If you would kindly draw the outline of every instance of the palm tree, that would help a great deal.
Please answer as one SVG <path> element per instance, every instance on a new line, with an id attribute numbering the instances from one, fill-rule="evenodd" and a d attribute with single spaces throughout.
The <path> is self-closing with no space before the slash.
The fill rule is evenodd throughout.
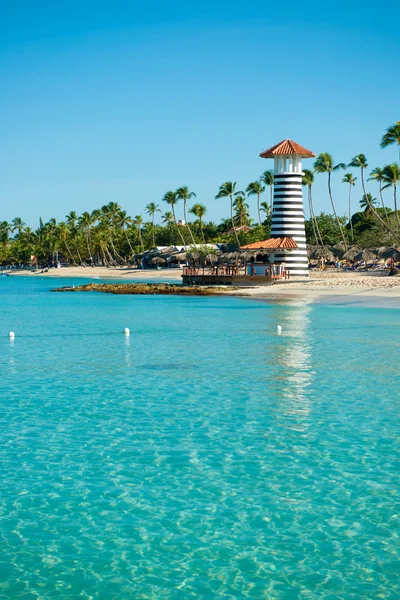
<path id="1" fill-rule="evenodd" d="M 194 192 L 189 192 L 188 186 L 183 186 L 177 189 L 176 193 L 178 200 L 183 200 L 183 207 L 184 217 L 185 223 L 188 228 L 190 236 L 194 245 L 196 245 L 191 229 L 187 220 L 186 208 L 188 200 L 197 196 Z"/>
<path id="2" fill-rule="evenodd" d="M 242 196 L 237 196 L 233 204 L 233 207 L 235 211 L 234 219 L 236 226 L 242 227 L 249 224 L 250 220 L 249 209 L 249 205 L 245 202 L 245 198 Z"/>
<path id="3" fill-rule="evenodd" d="M 266 217 L 268 217 L 271 213 L 271 205 L 269 204 L 265 201 L 262 201 L 260 205 L 260 210 L 265 213 Z"/>
<path id="4" fill-rule="evenodd" d="M 151 215 L 152 223 L 152 228 L 153 246 L 156 247 L 155 236 L 155 228 L 154 224 L 155 214 L 157 212 L 161 212 L 158 205 L 153 202 L 151 202 L 145 207 L 145 211 L 150 217 Z"/>
<path id="5" fill-rule="evenodd" d="M 399 216 L 397 208 L 397 185 L 400 181 L 400 168 L 398 164 L 395 163 L 390 165 L 385 166 L 383 170 L 383 180 L 385 184 L 382 188 L 382 190 L 388 187 L 393 186 L 394 200 L 394 206 L 397 223 L 400 228 L 400 223 Z"/>
<path id="6" fill-rule="evenodd" d="M 352 174 L 352 173 L 347 172 L 344 176 L 342 180 L 343 183 L 345 183 L 349 184 L 349 221 L 350 225 L 352 242 L 354 242 L 354 238 L 352 221 L 351 206 L 351 191 L 353 186 L 354 188 L 357 177 L 356 179 Z"/>
<path id="7" fill-rule="evenodd" d="M 400 161 L 400 121 L 396 121 L 394 125 L 390 126 L 386 131 L 386 132 L 383 136 L 380 145 L 382 149 L 390 145 L 395 144 L 399 145 L 399 163 Z"/>
<path id="8" fill-rule="evenodd" d="M 335 166 L 334 164 L 333 156 L 328 153 L 321 153 L 316 159 L 314 164 L 314 168 L 315 172 L 320 173 L 326 173 L 328 176 L 328 190 L 331 203 L 332 207 L 339 230 L 344 244 L 347 249 L 346 242 L 340 221 L 338 217 L 332 195 L 331 184 L 331 176 L 332 172 L 341 169 L 345 169 L 345 163 L 339 163 Z"/>
<path id="9" fill-rule="evenodd" d="M 6 244 L 8 244 L 8 243 L 10 239 L 10 235 L 13 231 L 12 224 L 6 221 L 4 221 L 0 223 L 0 237 L 2 242 Z"/>
<path id="10" fill-rule="evenodd" d="M 68 243 L 68 239 L 71 233 L 68 224 L 65 222 L 60 222 L 57 227 L 58 231 L 58 236 L 60 241 L 65 247 L 74 265 L 76 265 L 76 262 L 73 256 L 70 248 Z"/>
<path id="11" fill-rule="evenodd" d="M 372 197 L 372 196 L 369 192 L 367 195 L 363 195 L 362 199 L 360 201 L 360 207 L 365 211 L 363 212 L 370 215 L 372 211 L 370 207 L 377 206 L 377 199 Z"/>
<path id="12" fill-rule="evenodd" d="M 361 168 L 361 174 L 362 186 L 364 194 L 364 198 L 368 201 L 370 196 L 366 192 L 365 188 L 364 175 L 364 171 L 368 166 L 367 160 L 364 154 L 359 154 L 354 157 L 349 165 Z M 386 222 L 383 220 L 373 205 L 374 204 L 370 204 L 370 211 L 381 223 L 381 224 L 395 236 L 396 235 Z M 396 212 L 396 218 L 400 228 L 400 222 L 398 216 Z M 396 192 L 395 194 L 395 203 L 396 201 Z M 384 186 L 383 189 L 388 186 Z M 385 171 L 387 167 L 383 170 Z"/>
<path id="13" fill-rule="evenodd" d="M 122 229 L 124 233 L 125 237 L 130 249 L 131 253 L 131 255 L 134 255 L 134 251 L 131 244 L 128 236 L 127 229 L 129 226 L 133 224 L 132 217 L 128 216 L 127 211 L 123 210 L 120 210 L 118 214 L 118 224 Z"/>
<path id="14" fill-rule="evenodd" d="M 168 225 L 172 223 L 174 223 L 173 213 L 169 211 L 166 211 L 162 217 L 162 223 Z"/>
<path id="15" fill-rule="evenodd" d="M 134 217 L 133 224 L 136 225 L 138 233 L 138 235 L 142 249 L 142 254 L 144 251 L 144 246 L 141 231 L 141 227 L 143 224 L 143 217 L 140 215 L 138 215 Z"/>
<path id="16" fill-rule="evenodd" d="M 382 184 L 384 181 L 384 171 L 381 167 L 377 167 L 371 171 L 370 176 L 367 181 L 373 180 L 377 181 L 379 184 L 379 191 L 381 202 L 385 212 L 386 218 L 388 221 L 388 215 L 386 207 L 384 201 L 382 191 Z"/>
<path id="17" fill-rule="evenodd" d="M 206 244 L 203 227 L 203 219 L 206 214 L 207 210 L 206 206 L 202 204 L 198 203 L 196 203 L 190 208 L 189 212 L 197 217 L 199 224 L 199 226 L 203 241 L 204 245 Z"/>
<path id="18" fill-rule="evenodd" d="M 261 225 L 260 201 L 260 196 L 265 190 L 266 189 L 264 185 L 258 181 L 256 181 L 249 184 L 246 189 L 246 192 L 248 196 L 256 195 L 257 197 L 257 204 L 259 223 Z"/>
<path id="19" fill-rule="evenodd" d="M 225 197 L 230 197 L 230 208 L 232 228 L 233 228 L 237 243 L 238 247 L 240 244 L 237 233 L 235 227 L 233 215 L 233 198 L 241 195 L 242 197 L 245 193 L 241 191 L 236 191 L 236 182 L 225 182 L 220 186 L 219 191 L 215 198 L 217 199 Z"/>
<path id="20" fill-rule="evenodd" d="M 91 266 L 94 267 L 92 250 L 91 235 L 91 227 L 94 221 L 93 217 L 90 213 L 86 211 L 79 217 L 78 224 L 85 233 L 86 241 L 88 251 L 89 259 Z"/>
<path id="21" fill-rule="evenodd" d="M 180 237 L 181 237 L 182 243 L 186 250 L 187 246 L 180 229 L 177 223 L 175 211 L 175 206 L 179 200 L 177 196 L 177 192 L 169 191 L 164 195 L 163 200 L 171 206 L 171 209 L 173 217 L 173 221 Z"/>
<path id="22" fill-rule="evenodd" d="M 270 205 L 272 206 L 273 201 L 272 197 L 274 181 L 274 177 L 273 170 L 268 170 L 264 172 L 260 178 L 260 182 L 266 185 L 266 186 L 270 186 Z"/>
<path id="23" fill-rule="evenodd" d="M 22 235 L 20 234 L 25 230 L 26 226 L 26 225 L 21 218 L 17 217 L 15 218 L 14 218 L 11 224 L 13 233 L 14 232 L 17 231 L 18 235 Z"/>
<path id="24" fill-rule="evenodd" d="M 324 245 L 320 232 L 317 220 L 315 216 L 312 197 L 312 187 L 314 180 L 314 176 L 312 171 L 305 169 L 303 173 L 302 184 L 308 187 L 308 199 L 310 215 L 315 239 L 318 247 L 320 241 L 322 248 Z"/>
<path id="25" fill-rule="evenodd" d="M 79 250 L 77 239 L 77 233 L 78 227 L 77 229 L 78 217 L 76 211 L 70 211 L 66 216 L 66 223 L 70 230 L 73 240 L 75 249 L 79 259 L 81 266 L 83 263 Z"/>

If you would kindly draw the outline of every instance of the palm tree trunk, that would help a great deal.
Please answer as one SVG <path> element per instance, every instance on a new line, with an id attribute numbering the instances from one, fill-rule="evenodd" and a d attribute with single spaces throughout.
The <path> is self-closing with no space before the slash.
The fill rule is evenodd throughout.
<path id="1" fill-rule="evenodd" d="M 317 235 L 316 230 L 313 212 L 310 197 L 310 189 L 308 192 L 309 209 L 312 223 L 312 224 L 314 236 L 317 246 L 319 246 L 319 243 Z"/>
<path id="2" fill-rule="evenodd" d="M 309 199 L 315 225 L 316 229 L 322 248 L 326 247 L 325 246 L 319 228 L 317 219 L 315 215 L 315 212 L 313 207 L 312 192 L 311 186 L 309 186 Z"/>
<path id="3" fill-rule="evenodd" d="M 380 187 L 379 192 L 381 200 L 382 206 L 384 209 L 387 222 L 388 220 L 388 215 L 386 207 L 384 202 L 382 190 L 381 184 L 380 182 Z"/>
<path id="4" fill-rule="evenodd" d="M 331 203 L 335 217 L 336 221 L 338 225 L 343 242 L 346 249 L 347 249 L 347 245 L 342 229 L 340 221 L 337 214 L 332 195 L 331 186 L 331 173 L 329 170 L 328 175 L 328 190 L 330 198 Z"/>
<path id="5" fill-rule="evenodd" d="M 186 200 L 184 200 L 184 215 L 185 223 L 188 228 L 190 236 L 192 240 L 194 246 L 196 246 L 196 243 L 194 238 L 193 233 L 189 224 L 187 220 L 186 209 Z"/>
<path id="6" fill-rule="evenodd" d="M 79 250 L 77 243 L 76 242 L 74 243 L 75 249 L 76 251 L 81 265 L 82 267 L 83 263 Z"/>
<path id="7" fill-rule="evenodd" d="M 349 220 L 351 232 L 351 235 L 352 243 L 354 243 L 354 238 L 352 221 L 351 208 L 351 185 L 353 184 L 349 184 Z"/>
<path id="8" fill-rule="evenodd" d="M 142 252 L 143 254 L 145 250 L 144 249 L 143 239 L 142 238 L 140 224 L 138 226 L 138 235 L 142 249 Z"/>
<path id="9" fill-rule="evenodd" d="M 261 226 L 261 221 L 260 204 L 260 194 L 257 194 L 257 205 L 258 213 L 259 223 Z"/>
<path id="10" fill-rule="evenodd" d="M 204 233 L 202 221 L 201 216 L 199 219 L 200 227 L 200 229 L 204 245 L 205 247 L 206 245 L 206 243 Z"/>
<path id="11" fill-rule="evenodd" d="M 133 256 L 134 252 L 134 251 L 130 243 L 129 238 L 127 234 L 127 232 L 125 228 L 124 229 L 125 236 L 127 241 L 132 254 Z"/>
<path id="12" fill-rule="evenodd" d="M 271 185 L 270 188 L 270 205 L 272 208 L 273 200 L 273 185 Z"/>
<path id="13" fill-rule="evenodd" d="M 396 219 L 399 227 L 400 229 L 400 224 L 399 217 L 397 209 L 397 186 L 395 182 L 393 183 L 394 191 L 394 204 Z"/>
<path id="14" fill-rule="evenodd" d="M 231 217 L 231 221 L 233 229 L 236 239 L 238 247 L 240 247 L 240 244 L 236 229 L 235 227 L 233 215 L 233 197 L 234 196 L 230 195 L 230 205 Z"/>
<path id="15" fill-rule="evenodd" d="M 76 262 L 73 256 L 68 244 L 67 243 L 65 239 L 64 243 L 71 258 L 74 266 L 77 266 Z"/>
<path id="16" fill-rule="evenodd" d="M 184 246 L 185 250 L 187 250 L 187 246 L 183 236 L 177 224 L 175 212 L 174 207 L 171 203 L 171 207 L 173 215 L 174 223 L 179 235 L 180 236 Z"/>
<path id="17" fill-rule="evenodd" d="M 153 212 L 152 217 L 152 231 L 153 243 L 154 249 L 156 246 L 155 237 L 154 220 L 155 216 Z"/>

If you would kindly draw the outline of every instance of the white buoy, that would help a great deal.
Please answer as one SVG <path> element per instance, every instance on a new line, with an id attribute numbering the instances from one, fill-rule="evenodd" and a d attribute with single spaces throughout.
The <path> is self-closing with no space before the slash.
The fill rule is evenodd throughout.
<path id="1" fill-rule="evenodd" d="M 14 339 L 15 337 L 15 333 L 12 331 L 9 332 L 9 337 L 10 339 Z"/>
<path id="2" fill-rule="evenodd" d="M 130 330 L 129 328 L 125 328 L 124 330 L 124 334 L 127 336 L 131 335 L 130 334 Z"/>
<path id="3" fill-rule="evenodd" d="M 282 332 L 282 327 L 281 325 L 277 325 L 277 332 L 280 333 Z"/>

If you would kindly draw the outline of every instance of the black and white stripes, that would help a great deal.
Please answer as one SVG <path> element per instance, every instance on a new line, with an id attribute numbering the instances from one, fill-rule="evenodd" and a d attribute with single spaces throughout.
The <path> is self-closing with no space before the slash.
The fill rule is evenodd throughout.
<path id="1" fill-rule="evenodd" d="M 292 275 L 308 276 L 308 263 L 306 245 L 303 202 L 302 195 L 302 173 L 276 173 L 274 176 L 274 192 L 271 233 L 271 237 L 290 237 L 294 239 L 299 249 L 294 250 L 289 253 L 274 253 L 276 262 L 285 263 L 287 271 Z"/>

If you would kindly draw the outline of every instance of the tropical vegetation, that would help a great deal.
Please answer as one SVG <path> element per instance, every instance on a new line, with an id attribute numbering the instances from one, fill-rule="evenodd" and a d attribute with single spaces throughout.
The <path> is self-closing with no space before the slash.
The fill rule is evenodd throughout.
<path id="1" fill-rule="evenodd" d="M 71 210 L 60 223 L 53 218 L 46 222 L 39 219 L 38 227 L 33 229 L 17 216 L 10 222 L 3 220 L 0 224 L 0 265 L 54 264 L 59 261 L 75 265 L 121 265 L 131 263 L 136 255 L 158 246 L 176 246 L 184 248 L 211 243 L 227 244 L 237 246 L 268 238 L 270 233 L 272 206 L 273 172 L 265 171 L 258 179 L 247 184 L 241 192 L 236 181 L 226 181 L 216 190 L 215 199 L 219 201 L 226 200 L 227 217 L 218 224 L 207 220 L 207 206 L 197 200 L 196 194 L 185 185 L 166 192 L 162 198 L 155 198 L 144 207 L 145 218 L 141 213 L 133 217 L 118 203 L 111 202 L 93 211 L 80 214 Z M 400 216 L 397 193 L 400 182 L 400 165 L 395 162 L 369 169 L 367 157 L 361 153 L 353 157 L 347 164 L 343 162 L 336 163 L 329 152 L 323 152 L 316 157 L 312 170 L 304 169 L 303 184 L 306 189 L 309 219 L 305 222 L 307 241 L 318 246 L 332 245 L 340 242 L 345 245 L 356 243 L 363 247 L 389 245 L 400 245 Z M 332 180 L 338 170 L 357 169 L 360 175 L 361 189 L 357 198 L 356 185 L 357 178 L 353 172 L 347 171 L 342 178 L 343 192 L 347 197 L 348 215 L 339 215 L 332 191 Z M 333 214 L 321 211 L 317 215 L 313 192 L 314 180 L 320 175 L 326 177 L 327 193 Z M 382 149 L 395 144 L 400 149 L 400 120 L 387 129 L 381 140 Z M 352 206 L 357 201 L 359 209 L 353 213 Z"/>

